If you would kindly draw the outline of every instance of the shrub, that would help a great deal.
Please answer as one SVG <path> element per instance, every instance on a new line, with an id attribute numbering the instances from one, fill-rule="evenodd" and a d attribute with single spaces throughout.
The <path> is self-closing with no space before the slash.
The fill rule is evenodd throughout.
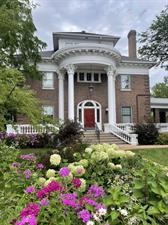
<path id="1" fill-rule="evenodd" d="M 82 137 L 83 133 L 82 129 L 81 131 L 81 126 L 78 122 L 74 121 L 69 121 L 69 120 L 67 121 L 63 124 L 61 126 L 58 133 L 58 138 L 60 142 L 61 145 L 65 146 L 73 144 L 79 142 L 81 142 Z"/>
<path id="2" fill-rule="evenodd" d="M 142 124 L 137 124 L 135 127 L 135 133 L 138 134 L 138 143 L 141 144 L 147 145 L 154 144 L 156 141 L 159 135 L 158 129 L 156 127 L 153 123 L 140 123 Z"/>
<path id="3" fill-rule="evenodd" d="M 168 144 L 168 133 L 166 132 L 164 133 L 160 133 L 159 136 L 156 141 L 156 144 L 164 145 Z"/>

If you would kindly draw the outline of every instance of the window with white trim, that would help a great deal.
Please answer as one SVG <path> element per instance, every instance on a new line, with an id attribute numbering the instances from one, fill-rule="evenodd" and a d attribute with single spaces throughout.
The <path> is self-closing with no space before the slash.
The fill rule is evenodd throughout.
<path id="1" fill-rule="evenodd" d="M 129 75 L 121 75 L 121 90 L 123 91 L 127 90 L 131 90 L 131 76 Z"/>
<path id="2" fill-rule="evenodd" d="M 43 107 L 43 114 L 47 116 L 48 117 L 53 118 L 54 116 L 54 107 L 53 106 L 45 105 Z"/>
<path id="3" fill-rule="evenodd" d="M 102 73 L 98 72 L 90 72 L 86 71 L 88 72 L 83 71 L 79 71 L 78 73 L 77 71 L 77 81 L 80 82 L 87 82 L 100 83 L 101 81 L 101 77 Z"/>
<path id="4" fill-rule="evenodd" d="M 46 72 L 43 74 L 42 87 L 44 89 L 53 89 L 54 87 L 54 79 L 53 72 Z"/>
<path id="5" fill-rule="evenodd" d="M 131 123 L 132 121 L 132 108 L 129 106 L 123 106 L 121 109 L 122 123 Z"/>

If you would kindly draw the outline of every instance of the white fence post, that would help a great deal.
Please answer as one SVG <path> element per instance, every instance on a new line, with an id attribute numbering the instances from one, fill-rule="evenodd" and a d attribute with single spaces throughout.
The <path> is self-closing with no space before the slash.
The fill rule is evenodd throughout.
<path id="1" fill-rule="evenodd" d="M 131 145 L 138 145 L 138 135 L 136 134 L 130 134 L 131 136 Z"/>
<path id="2" fill-rule="evenodd" d="M 16 135 L 16 131 L 13 127 L 12 124 L 7 124 L 6 128 L 7 127 L 6 133 L 7 131 L 7 134 L 11 133 L 15 133 Z"/>

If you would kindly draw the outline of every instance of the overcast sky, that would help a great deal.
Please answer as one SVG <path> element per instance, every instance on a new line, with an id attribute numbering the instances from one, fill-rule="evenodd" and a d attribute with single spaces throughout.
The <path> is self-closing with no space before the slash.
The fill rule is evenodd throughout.
<path id="1" fill-rule="evenodd" d="M 116 47 L 123 55 L 127 55 L 127 35 L 130 29 L 135 29 L 138 33 L 146 30 L 150 25 L 152 21 L 156 16 L 160 14 L 161 10 L 164 9 L 165 5 L 168 5 L 168 0 L 34 0 L 38 5 L 33 12 L 34 23 L 35 23 L 38 33 L 39 38 L 46 42 L 48 46 L 47 50 L 53 50 L 52 39 L 52 32 L 71 31 L 83 31 L 106 34 L 110 34 L 115 35 L 121 37 Z M 164 75 L 168 75 L 168 73 L 163 70 L 159 69 L 150 69 L 150 82 L 152 87 L 156 82 L 162 81 Z"/>

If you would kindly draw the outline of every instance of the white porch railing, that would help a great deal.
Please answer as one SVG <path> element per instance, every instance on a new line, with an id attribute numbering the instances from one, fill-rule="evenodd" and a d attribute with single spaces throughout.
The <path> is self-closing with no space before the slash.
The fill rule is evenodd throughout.
<path id="1" fill-rule="evenodd" d="M 40 124 L 41 125 L 37 125 L 35 126 L 30 124 L 26 124 L 14 125 L 8 124 L 7 127 L 7 131 L 5 132 L 9 133 L 24 134 L 34 134 L 50 132 L 55 132 L 59 130 L 59 128 L 51 124 L 49 124 L 45 126 Z"/>
<path id="2" fill-rule="evenodd" d="M 129 133 L 126 131 L 118 127 L 117 124 L 106 124 L 105 127 L 105 132 L 109 132 L 113 134 L 127 143 L 131 144 L 132 145 L 136 145 L 138 144 L 137 135 L 138 134 Z"/>
<path id="3" fill-rule="evenodd" d="M 168 132 L 168 123 L 157 123 L 155 124 L 157 128 L 158 128 L 160 133 L 164 132 Z"/>

